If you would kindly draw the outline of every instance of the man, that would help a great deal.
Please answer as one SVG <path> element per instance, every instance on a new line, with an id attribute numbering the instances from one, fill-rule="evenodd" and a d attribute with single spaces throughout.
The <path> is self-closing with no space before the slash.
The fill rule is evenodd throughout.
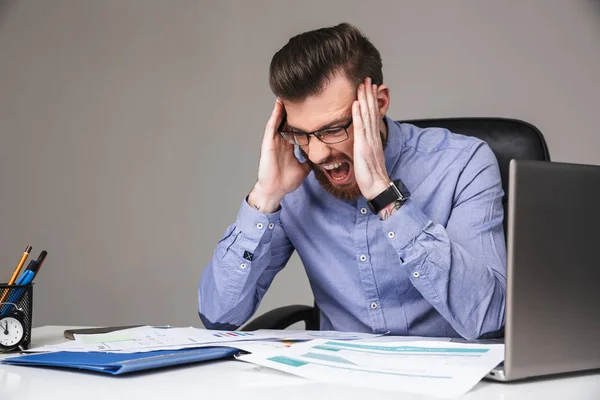
<path id="1" fill-rule="evenodd" d="M 304 33 L 292 38 L 273 58 L 270 67 L 270 85 L 277 99 L 263 137 L 257 182 L 241 206 L 235 223 L 228 227 L 202 277 L 199 288 L 199 314 L 206 328 L 235 329 L 251 318 L 277 272 L 283 268 L 294 250 L 299 253 L 321 313 L 320 327 L 324 330 L 358 331 L 390 334 L 476 338 L 501 330 L 504 324 L 506 269 L 501 180 L 496 158 L 485 142 L 441 129 L 423 129 L 395 122 L 386 116 L 390 101 L 389 88 L 383 84 L 381 58 L 375 47 L 354 26 L 344 24 Z"/>

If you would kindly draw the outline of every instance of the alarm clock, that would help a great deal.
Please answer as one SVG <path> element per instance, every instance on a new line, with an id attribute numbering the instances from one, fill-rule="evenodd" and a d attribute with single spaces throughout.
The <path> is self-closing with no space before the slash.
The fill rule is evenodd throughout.
<path id="1" fill-rule="evenodd" d="M 5 352 L 18 349 L 24 341 L 26 336 L 26 330 L 25 328 L 24 313 L 20 311 L 14 311 L 0 317 L 0 351 Z"/>

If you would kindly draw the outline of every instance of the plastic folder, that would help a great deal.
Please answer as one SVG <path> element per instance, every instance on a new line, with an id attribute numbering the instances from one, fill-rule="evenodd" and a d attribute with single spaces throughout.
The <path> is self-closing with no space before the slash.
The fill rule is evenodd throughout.
<path id="1" fill-rule="evenodd" d="M 238 349 L 226 347 L 206 347 L 200 348 L 173 350 L 163 350 L 139 353 L 116 353 L 94 352 L 55 352 L 13 357 L 1 360 L 5 364 L 29 366 L 57 367 L 102 372 L 117 375 L 139 371 L 225 358 L 232 356 L 240 351 Z"/>

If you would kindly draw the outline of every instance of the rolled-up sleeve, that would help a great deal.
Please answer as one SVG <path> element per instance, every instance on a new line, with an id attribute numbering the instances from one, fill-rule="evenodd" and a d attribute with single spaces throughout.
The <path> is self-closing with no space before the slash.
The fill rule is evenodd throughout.
<path id="1" fill-rule="evenodd" d="M 503 227 L 502 186 L 497 160 L 488 145 L 478 141 L 469 151 L 465 151 L 464 167 L 457 183 L 452 211 L 446 226 L 432 222 L 410 198 L 391 218 L 381 222 L 381 229 L 398 255 L 398 262 L 406 269 L 414 286 L 422 295 L 452 326 L 463 337 L 473 339 L 501 330 L 505 324 L 506 252 Z"/>

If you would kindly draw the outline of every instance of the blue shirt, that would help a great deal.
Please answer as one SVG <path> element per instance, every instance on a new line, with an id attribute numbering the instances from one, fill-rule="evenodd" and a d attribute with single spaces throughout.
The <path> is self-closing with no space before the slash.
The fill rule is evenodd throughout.
<path id="1" fill-rule="evenodd" d="M 305 268 L 316 302 L 321 312 L 320 329 L 409 335 L 475 338 L 502 329 L 505 320 L 506 254 L 503 229 L 502 186 L 497 160 L 488 145 L 479 139 L 455 134 L 440 128 L 423 129 L 386 118 L 388 129 L 388 143 L 384 151 L 387 170 L 392 180 L 401 179 L 412 194 L 409 200 L 385 222 L 369 211 L 364 196 L 352 201 L 336 199 L 325 191 L 316 180 L 312 172 L 299 188 L 285 197 L 278 212 L 264 215 L 243 201 L 234 224 L 229 226 L 216 248 L 213 258 L 203 272 L 199 288 L 199 314 L 206 328 L 230 329 L 240 326 L 252 316 L 273 279 L 296 250 Z"/>

